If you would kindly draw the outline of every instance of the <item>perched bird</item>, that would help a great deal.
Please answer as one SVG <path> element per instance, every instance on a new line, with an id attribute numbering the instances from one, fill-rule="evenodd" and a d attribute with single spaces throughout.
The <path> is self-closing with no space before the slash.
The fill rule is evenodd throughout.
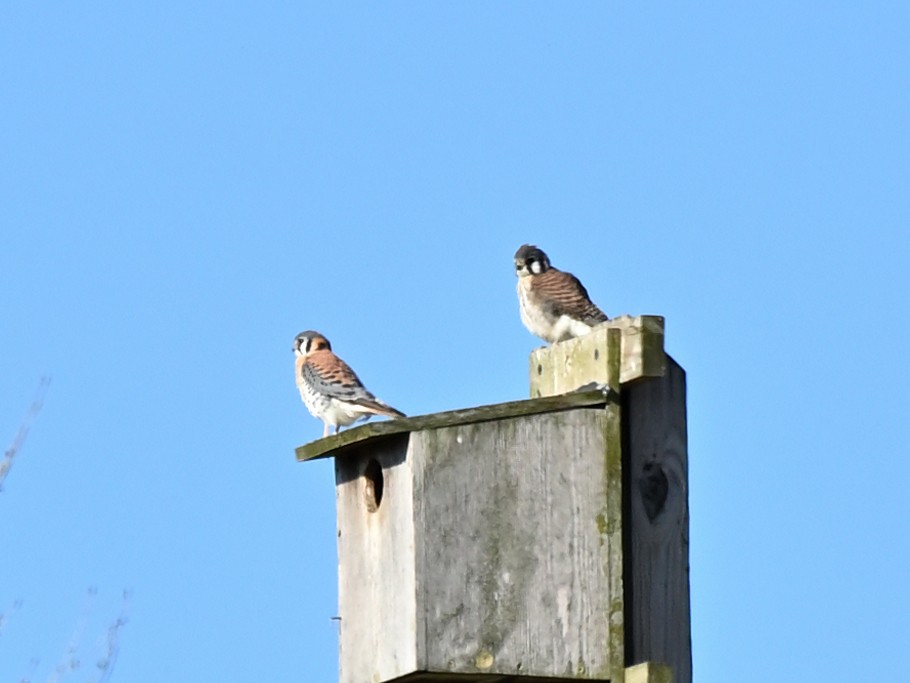
<path id="1" fill-rule="evenodd" d="M 373 415 L 382 415 L 390 417 L 406 417 L 403 413 L 381 401 L 366 389 L 352 369 L 332 351 L 330 343 L 323 335 L 314 331 L 303 331 L 295 337 L 293 348 L 296 358 L 295 369 L 297 385 L 302 399 L 311 414 L 324 423 L 324 437 L 329 435 L 329 425 L 334 425 L 336 434 L 341 426 L 347 426 L 361 419 L 368 419 Z"/>
<path id="2" fill-rule="evenodd" d="M 609 319 L 590 299 L 588 293 L 580 281 L 571 274 L 552 267 L 546 254 L 536 246 L 525 244 L 518 249 L 514 257 L 515 267 L 518 277 L 517 287 L 522 321 L 529 331 L 550 343 L 558 342 L 587 334 L 595 326 Z"/>

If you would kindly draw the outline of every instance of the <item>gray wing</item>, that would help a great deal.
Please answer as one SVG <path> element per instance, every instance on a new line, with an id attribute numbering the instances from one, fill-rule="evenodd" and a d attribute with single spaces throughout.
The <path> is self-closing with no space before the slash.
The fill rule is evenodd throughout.
<path id="1" fill-rule="evenodd" d="M 303 365 L 301 371 L 304 382 L 319 394 L 345 402 L 362 406 L 380 414 L 403 418 L 404 414 L 381 401 L 365 388 L 355 373 L 344 361 L 330 353 L 324 354 L 318 353 L 312 355 Z"/>
<path id="2" fill-rule="evenodd" d="M 333 355 L 314 354 L 303 365 L 301 371 L 305 382 L 314 390 L 323 395 L 345 401 L 354 402 L 358 399 L 371 399 L 375 398 L 364 386 L 352 369 L 340 359 Z"/>

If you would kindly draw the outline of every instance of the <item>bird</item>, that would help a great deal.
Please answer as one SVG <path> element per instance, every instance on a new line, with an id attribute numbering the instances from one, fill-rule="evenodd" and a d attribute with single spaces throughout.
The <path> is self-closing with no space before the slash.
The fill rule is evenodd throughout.
<path id="1" fill-rule="evenodd" d="M 336 435 L 341 426 L 347 426 L 375 415 L 400 418 L 406 415 L 377 398 L 367 390 L 352 369 L 333 352 L 329 340 L 319 332 L 309 330 L 299 333 L 294 339 L 293 350 L 296 357 L 295 366 L 296 382 L 302 399 L 310 413 L 324 424 L 323 438 L 328 436 L 330 425 L 334 426 Z"/>
<path id="2" fill-rule="evenodd" d="M 552 266 L 546 253 L 534 245 L 524 244 L 515 252 L 514 261 L 518 279 L 517 288 L 522 322 L 529 331 L 551 344 L 587 334 L 595 326 L 608 320 L 608 316 L 591 301 L 587 291 L 578 278 L 570 273 L 562 271 Z"/>

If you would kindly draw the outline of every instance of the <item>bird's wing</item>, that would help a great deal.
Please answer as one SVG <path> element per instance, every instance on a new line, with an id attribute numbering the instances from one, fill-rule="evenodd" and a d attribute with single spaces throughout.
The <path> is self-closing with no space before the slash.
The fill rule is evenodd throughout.
<path id="1" fill-rule="evenodd" d="M 361 406 L 375 413 L 395 417 L 404 417 L 404 414 L 381 401 L 368 391 L 354 372 L 345 362 L 329 351 L 320 351 L 310 355 L 301 368 L 303 380 L 319 393 L 344 402 Z"/>
<path id="2" fill-rule="evenodd" d="M 607 321 L 608 317 L 591 301 L 587 291 L 581 282 L 571 273 L 552 268 L 535 277 L 534 287 L 542 302 L 555 316 L 567 315 L 571 318 L 593 325 Z"/>

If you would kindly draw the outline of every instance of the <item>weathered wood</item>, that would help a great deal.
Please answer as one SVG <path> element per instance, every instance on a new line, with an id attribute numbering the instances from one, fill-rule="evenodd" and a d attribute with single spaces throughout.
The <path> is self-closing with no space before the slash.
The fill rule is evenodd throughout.
<path id="1" fill-rule="evenodd" d="M 624 667 L 620 408 L 617 396 L 601 397 L 602 405 L 424 429 L 394 438 L 359 442 L 335 462 L 338 491 L 342 683 L 401 680 L 416 683 L 435 681 L 533 681 L 536 676 L 554 683 L 573 680 L 621 681 Z M 382 465 L 382 500 L 372 513 L 365 471 L 371 459 Z"/>
<path id="2" fill-rule="evenodd" d="M 519 676 L 480 675 L 474 676 L 423 673 L 414 675 L 419 677 L 420 683 L 554 683 L 554 678 L 546 678 Z M 672 673 L 669 666 L 649 662 L 626 668 L 624 674 L 624 683 L 672 683 Z M 418 679 L 412 676 L 407 676 L 393 683 L 416 683 Z M 621 683 L 618 681 L 610 681 L 610 683 Z"/>
<path id="3" fill-rule="evenodd" d="M 620 382 L 626 384 L 639 379 L 663 376 L 665 369 L 666 354 L 664 346 L 665 328 L 665 319 L 661 316 L 644 315 L 640 316 L 620 316 L 609 321 L 605 325 L 621 331 L 622 339 Z"/>
<path id="4" fill-rule="evenodd" d="M 627 668 L 625 672 L 625 683 L 672 683 L 673 679 L 671 669 L 666 665 L 650 662 L 646 662 Z"/>
<path id="5" fill-rule="evenodd" d="M 537 349 L 530 354 L 531 397 L 547 397 L 572 391 L 595 382 L 618 390 L 620 384 L 625 384 L 644 378 L 661 376 L 664 371 L 664 319 L 659 316 L 621 316 L 598 326 L 587 335 Z M 613 362 L 607 357 L 614 353 L 619 353 L 618 376 L 607 372 Z M 619 347 L 612 347 L 609 340 L 618 333 Z"/>
<path id="6" fill-rule="evenodd" d="M 603 405 L 609 390 L 589 390 L 535 400 L 523 400 L 411 417 L 400 419 L 364 424 L 306 444 L 295 449 L 298 462 L 334 456 L 353 445 L 370 439 L 457 424 L 465 424 L 554 411 L 586 406 Z"/>
<path id="7" fill-rule="evenodd" d="M 340 681 L 385 681 L 415 671 L 417 663 L 417 640 L 415 636 L 417 608 L 416 566 L 413 560 L 415 533 L 413 513 L 413 479 L 408 469 L 402 466 L 408 443 L 408 436 L 401 434 L 370 445 L 369 454 L 360 458 L 340 458 L 335 460 L 338 530 L 340 642 Z M 382 498 L 377 505 L 370 505 L 375 484 L 365 475 L 371 461 L 379 464 L 382 475 Z M 367 654 L 372 658 L 370 675 L 365 677 L 359 665 Z M 382 673 L 380 679 L 371 678 L 374 672 Z"/>
<path id="8" fill-rule="evenodd" d="M 564 683 L 568 681 L 577 683 L 577 679 L 569 679 L 546 677 L 540 677 L 519 675 L 515 676 L 450 674 L 418 673 L 398 679 L 390 683 Z M 623 683 L 618 681 L 607 681 L 603 683 Z M 588 681 L 588 683 L 602 683 L 597 681 Z"/>
<path id="9" fill-rule="evenodd" d="M 663 352 L 663 318 L 646 316 L 613 320 L 584 337 L 534 351 L 530 364 L 532 399 L 364 425 L 297 448 L 298 461 L 335 455 L 338 521 L 341 683 L 564 683 L 581 680 L 602 683 L 670 683 L 692 683 L 688 583 L 688 534 L 685 372 Z"/>
<path id="10" fill-rule="evenodd" d="M 609 506 L 610 451 L 620 460 L 619 405 L 611 402 L 605 410 L 583 409 L 506 421 L 440 429 L 419 434 L 425 455 L 422 483 L 417 488 L 417 515 L 422 521 L 423 552 L 428 601 L 439 618 L 427 620 L 427 656 L 425 670 L 528 675 L 602 679 L 610 678 L 613 664 L 622 664 L 622 641 L 612 648 L 610 612 L 604 608 L 623 595 L 610 595 L 611 554 L 621 554 L 621 525 L 609 515 L 621 513 L 621 505 Z"/>
<path id="11" fill-rule="evenodd" d="M 563 683 L 566 679 L 556 679 L 551 677 L 515 676 L 506 676 L 481 674 L 477 675 L 463 674 L 441 674 L 421 672 L 395 680 L 391 683 Z M 603 683 L 621 683 L 611 681 Z"/>
<path id="12" fill-rule="evenodd" d="M 622 411 L 620 399 L 620 411 L 607 411 L 607 418 L 604 422 L 605 456 L 605 480 L 606 488 L 604 501 L 606 527 L 602 530 L 608 541 L 609 602 L 605 606 L 610 624 L 610 651 L 611 655 L 610 680 L 614 683 L 622 683 L 625 663 L 625 610 L 623 586 L 624 559 L 623 536 L 623 502 Z M 620 344 L 615 331 L 608 338 L 608 358 L 607 375 L 611 378 L 617 378 L 620 373 L 621 355 L 618 351 Z M 617 388 L 615 379 L 607 384 L 612 392 Z"/>
<path id="13" fill-rule="evenodd" d="M 625 520 L 626 662 L 632 664 L 649 661 L 664 662 L 672 668 L 675 683 L 691 683 L 691 654 L 688 543 L 688 510 L 686 388 L 685 371 L 668 356 L 666 375 L 623 388 L 623 403 Z"/>
<path id="14" fill-rule="evenodd" d="M 621 334 L 618 330 L 607 327 L 605 323 L 584 336 L 537 349 L 531 353 L 529 365 L 530 375 L 530 394 L 532 398 L 547 398 L 574 391 L 583 386 L 601 386 L 619 391 L 620 368 Z"/>

